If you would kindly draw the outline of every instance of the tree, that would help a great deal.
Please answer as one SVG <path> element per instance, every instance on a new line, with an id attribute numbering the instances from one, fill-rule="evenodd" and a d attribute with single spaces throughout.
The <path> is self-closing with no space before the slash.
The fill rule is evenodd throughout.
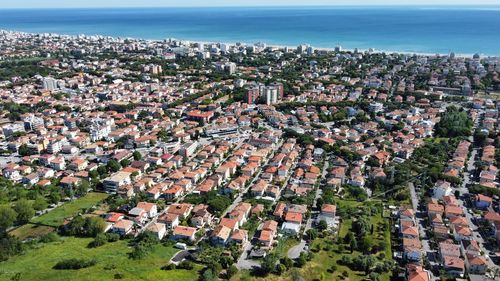
<path id="1" fill-rule="evenodd" d="M 216 280 L 216 276 L 215 275 L 212 271 L 211 269 L 206 269 L 203 274 L 201 278 L 202 281 L 214 281 Z"/>
<path id="2" fill-rule="evenodd" d="M 282 275 L 285 271 L 286 273 L 287 268 L 286 266 L 280 263 L 276 268 L 276 274 L 278 275 Z"/>
<path id="3" fill-rule="evenodd" d="M 229 279 L 234 276 L 238 273 L 238 269 L 235 265 L 231 265 L 227 270 L 227 275 L 228 279 Z"/>
<path id="4" fill-rule="evenodd" d="M 354 237 L 350 242 L 350 250 L 352 254 L 354 250 L 358 248 L 357 241 L 358 240 Z"/>
<path id="5" fill-rule="evenodd" d="M 15 211 L 11 208 L 7 206 L 0 206 L 0 234 L 13 225 L 16 220 L 17 215 Z"/>
<path id="6" fill-rule="evenodd" d="M 320 220 L 320 222 L 318 224 L 318 229 L 321 231 L 326 230 L 328 227 L 328 225 L 326 221 L 324 220 Z"/>
<path id="7" fill-rule="evenodd" d="M 108 239 L 106 235 L 107 234 L 102 233 L 98 233 L 100 234 L 97 234 L 93 241 L 89 244 L 89 247 L 98 247 L 103 245 L 107 243 Z"/>
<path id="8" fill-rule="evenodd" d="M 50 203 L 55 204 L 61 201 L 61 194 L 57 191 L 52 191 L 49 196 Z"/>
<path id="9" fill-rule="evenodd" d="M 87 217 L 85 226 L 86 230 L 87 236 L 93 237 L 97 236 L 97 234 L 103 233 L 104 229 L 106 228 L 106 224 L 102 218 L 98 217 Z"/>
<path id="10" fill-rule="evenodd" d="M 303 267 L 307 262 L 307 260 L 303 252 L 301 252 L 299 256 L 299 258 L 298 258 L 296 263 L 298 267 Z"/>
<path id="11" fill-rule="evenodd" d="M 120 161 L 120 165 L 123 167 L 128 167 L 131 163 L 131 161 L 127 159 L 124 159 Z"/>
<path id="12" fill-rule="evenodd" d="M 135 151 L 134 150 L 133 155 L 134 160 L 138 161 L 142 159 L 142 156 L 140 152 L 139 151 Z"/>
<path id="13" fill-rule="evenodd" d="M 281 259 L 281 264 L 285 265 L 287 269 L 288 269 L 292 268 L 293 264 L 293 262 L 290 258 L 286 257 L 285 257 Z"/>
<path id="14" fill-rule="evenodd" d="M 87 180 L 83 180 L 77 185 L 76 190 L 76 195 L 80 196 L 84 196 L 87 193 L 90 188 L 90 184 Z"/>
<path id="15" fill-rule="evenodd" d="M 315 240 L 317 238 L 318 234 L 317 230 L 315 229 L 308 229 L 306 232 L 306 234 L 309 240 Z"/>
<path id="16" fill-rule="evenodd" d="M 15 205 L 14 206 L 14 210 L 16 211 L 17 215 L 17 220 L 20 224 L 24 224 L 28 222 L 35 215 L 35 211 L 32 206 L 32 204 L 25 199 L 20 199 L 22 200 L 17 201 Z"/>
<path id="17" fill-rule="evenodd" d="M 112 172 L 117 172 L 119 171 L 121 167 L 119 163 L 116 160 L 112 159 L 108 161 L 107 166 L 108 170 Z"/>
<path id="18" fill-rule="evenodd" d="M 365 236 L 361 241 L 360 248 L 363 249 L 363 252 L 368 253 L 371 251 L 374 244 L 373 239 L 369 236 Z"/>
<path id="19" fill-rule="evenodd" d="M 36 210 L 42 210 L 46 208 L 47 204 L 47 203 L 44 197 L 38 195 L 33 203 L 33 208 Z"/>
<path id="20" fill-rule="evenodd" d="M 23 144 L 19 147 L 18 152 L 20 156 L 27 156 L 32 155 L 32 151 L 31 150 L 27 145 L 28 144 Z"/>
<path id="21" fill-rule="evenodd" d="M 274 271 L 275 267 L 276 267 L 277 257 L 274 253 L 270 253 L 272 254 L 268 254 L 263 260 L 260 267 L 262 275 L 266 275 L 271 272 Z"/>
<path id="22" fill-rule="evenodd" d="M 158 133 L 157 136 L 160 140 L 165 141 L 167 141 L 169 136 L 167 131 L 165 129 L 161 129 Z"/>
<path id="23" fill-rule="evenodd" d="M 370 224 L 367 218 L 368 217 L 362 216 L 352 223 L 352 228 L 354 232 L 359 236 L 357 237 L 363 237 L 370 229 Z"/>

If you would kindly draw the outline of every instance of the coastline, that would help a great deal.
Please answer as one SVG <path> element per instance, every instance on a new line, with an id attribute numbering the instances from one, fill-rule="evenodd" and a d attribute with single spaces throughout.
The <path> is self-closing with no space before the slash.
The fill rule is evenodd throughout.
<path id="1" fill-rule="evenodd" d="M 119 36 L 114 36 L 99 34 L 87 34 L 83 33 L 78 35 L 53 33 L 49 32 L 38 33 L 13 30 L 0 29 L 0 32 L 19 33 L 21 34 L 36 35 L 48 34 L 52 36 L 79 37 L 77 36 L 92 37 L 101 37 L 119 39 L 127 39 L 150 42 L 157 42 L 168 39 L 192 43 L 211 44 L 220 44 L 235 45 L 239 43 L 245 46 L 251 46 L 258 43 L 266 44 L 267 47 L 282 49 L 287 48 L 294 49 L 301 45 L 309 45 L 316 50 L 334 52 L 336 47 L 315 47 L 314 45 L 307 43 L 303 43 L 298 45 L 274 44 L 269 44 L 265 42 L 255 42 L 251 43 L 247 42 L 237 42 L 219 41 L 213 40 L 213 41 L 190 39 L 167 37 L 163 39 L 156 39 L 142 38 L 126 36 L 127 37 Z M 375 53 L 379 54 L 383 53 L 390 54 L 413 55 L 430 57 L 431 56 L 448 56 L 450 53 L 443 53 L 435 52 L 437 53 L 418 52 L 399 50 L 381 50 L 374 48 L 357 48 L 359 53 L 363 53 L 368 52 L 372 49 L 371 53 Z M 455 53 L 455 57 L 471 58 L 476 54 L 459 53 Z M 500 55 L 491 55 L 479 53 L 480 56 L 493 58 L 500 57 Z M 342 52 L 354 52 L 356 48 L 346 48 L 342 47 Z"/>

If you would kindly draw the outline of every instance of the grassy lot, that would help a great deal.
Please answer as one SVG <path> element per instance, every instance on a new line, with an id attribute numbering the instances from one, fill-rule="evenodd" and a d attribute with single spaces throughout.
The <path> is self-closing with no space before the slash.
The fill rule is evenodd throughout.
<path id="1" fill-rule="evenodd" d="M 55 230 L 56 228 L 48 226 L 29 223 L 22 226 L 11 231 L 10 234 L 15 236 L 20 239 L 23 240 L 30 238 L 36 238 L 42 236 Z"/>
<path id="2" fill-rule="evenodd" d="M 37 224 L 41 224 L 49 226 L 58 227 L 63 223 L 65 218 L 71 217 L 77 214 L 82 210 L 94 206 L 108 197 L 110 195 L 103 193 L 99 193 L 91 192 L 85 196 L 74 201 L 63 204 L 65 205 L 60 206 L 46 214 L 39 217 L 34 218 L 31 222 Z"/>
<path id="3" fill-rule="evenodd" d="M 327 236 L 323 238 L 319 238 L 312 242 L 310 248 L 314 255 L 311 261 L 307 262 L 302 268 L 292 268 L 281 276 L 271 274 L 264 278 L 259 278 L 251 275 L 249 271 L 244 270 L 232 279 L 233 281 L 244 280 L 281 281 L 290 280 L 294 280 L 297 275 L 307 281 L 312 280 L 343 280 L 342 274 L 345 272 L 349 275 L 345 280 L 354 281 L 366 280 L 366 276 L 364 272 L 353 271 L 349 267 L 337 264 L 343 255 L 354 257 L 364 254 L 355 250 L 351 255 L 348 245 L 344 245 L 333 236 Z M 390 230 L 382 227 L 383 222 L 388 222 L 388 218 L 382 217 L 382 213 L 378 212 L 369 217 L 370 222 L 374 227 L 374 232 L 371 236 L 375 244 L 385 241 L 387 246 L 384 252 L 376 253 L 379 261 L 383 259 L 382 253 L 388 258 L 392 257 Z M 343 209 L 354 209 L 354 212 L 364 212 L 360 208 L 376 204 L 380 204 L 380 201 L 361 202 L 346 200 L 337 200 L 337 207 Z M 340 226 L 339 235 L 339 239 L 342 239 L 349 231 L 352 222 L 351 215 L 346 215 Z M 380 275 L 380 280 L 386 281 L 391 279 L 390 273 L 385 273 Z"/>
<path id="4" fill-rule="evenodd" d="M 92 192 L 83 197 L 71 202 L 68 202 L 61 206 L 60 206 L 46 214 L 32 219 L 29 223 L 11 231 L 10 234 L 11 234 L 23 240 L 29 238 L 34 238 L 39 237 L 52 231 L 62 224 L 65 218 L 71 217 L 77 214 L 82 210 L 94 206 L 108 197 L 110 195 L 103 193 L 96 193 Z"/>
<path id="5" fill-rule="evenodd" d="M 97 248 L 86 248 L 92 238 L 84 238 L 64 237 L 60 241 L 47 244 L 40 244 L 39 248 L 28 250 L 26 254 L 14 257 L 5 262 L 0 263 L 0 280 L 8 280 L 20 273 L 20 280 L 115 280 L 115 274 L 120 274 L 124 277 L 120 280 L 166 280 L 181 281 L 196 280 L 201 266 L 197 265 L 193 270 L 174 270 L 166 271 L 159 269 L 168 263 L 169 259 L 179 250 L 159 244 L 148 256 L 141 260 L 134 260 L 127 258 L 132 249 L 128 245 L 127 239 L 109 243 Z M 52 268 L 57 262 L 70 258 L 87 258 L 97 260 L 97 265 L 79 270 L 56 270 Z"/>

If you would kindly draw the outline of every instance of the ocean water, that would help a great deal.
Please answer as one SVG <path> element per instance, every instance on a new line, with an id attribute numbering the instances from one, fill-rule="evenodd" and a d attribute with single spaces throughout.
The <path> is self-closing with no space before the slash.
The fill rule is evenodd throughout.
<path id="1" fill-rule="evenodd" d="M 0 9 L 0 29 L 42 33 L 104 35 L 152 39 L 172 38 L 216 42 L 243 42 L 248 43 L 263 42 L 273 45 L 284 45 L 295 46 L 299 44 L 307 43 L 319 48 L 332 48 L 339 45 L 347 49 L 363 49 L 374 48 L 378 50 L 431 53 L 448 53 L 452 51 L 458 54 L 468 54 L 479 53 L 487 55 L 500 55 L 500 6 L 460 7 L 404 7 L 318 7 L 184 8 L 60 9 Z"/>

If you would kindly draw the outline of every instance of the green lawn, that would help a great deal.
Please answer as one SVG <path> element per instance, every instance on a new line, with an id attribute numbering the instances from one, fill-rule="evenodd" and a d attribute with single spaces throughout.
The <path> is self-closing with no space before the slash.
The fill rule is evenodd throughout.
<path id="1" fill-rule="evenodd" d="M 108 194 L 91 192 L 85 196 L 74 201 L 65 203 L 64 205 L 60 206 L 46 214 L 32 219 L 29 223 L 22 226 L 11 231 L 10 234 L 14 235 L 22 240 L 39 237 L 52 231 L 61 225 L 65 218 L 71 217 L 79 213 L 81 210 L 89 208 L 101 202 L 109 196 Z"/>
<path id="2" fill-rule="evenodd" d="M 115 280 L 115 274 L 120 274 L 124 277 L 119 280 L 164 280 L 181 281 L 196 280 L 201 266 L 196 265 L 194 270 L 176 270 L 166 271 L 159 269 L 168 263 L 169 259 L 178 251 L 172 247 L 159 245 L 145 258 L 141 260 L 134 260 L 127 258 L 132 249 L 127 245 L 128 241 L 124 240 L 106 244 L 97 248 L 86 248 L 92 238 L 84 238 L 64 237 L 61 241 L 48 244 L 40 244 L 39 248 L 29 250 L 23 255 L 14 257 L 5 262 L 0 263 L 0 280 L 10 280 L 15 275 L 20 273 L 20 280 Z M 58 262 L 70 258 L 83 258 L 96 259 L 97 265 L 79 270 L 55 270 L 51 268 Z"/>
<path id="3" fill-rule="evenodd" d="M 30 221 L 35 224 L 39 224 L 56 227 L 60 226 L 63 222 L 65 218 L 71 217 L 78 214 L 81 210 L 89 208 L 94 206 L 108 197 L 110 195 L 103 193 L 99 193 L 91 192 L 85 196 L 74 201 L 65 203 L 64 205 L 60 206 L 46 214 L 35 218 Z"/>

